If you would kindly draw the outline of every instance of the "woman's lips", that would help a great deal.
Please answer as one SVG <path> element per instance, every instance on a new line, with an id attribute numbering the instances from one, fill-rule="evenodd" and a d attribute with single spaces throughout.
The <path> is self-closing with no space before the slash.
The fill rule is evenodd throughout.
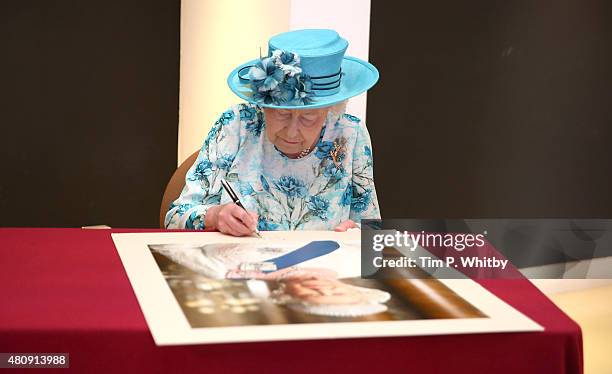
<path id="1" fill-rule="evenodd" d="M 289 144 L 296 145 L 300 143 L 299 141 L 290 141 L 283 139 L 283 141 Z"/>

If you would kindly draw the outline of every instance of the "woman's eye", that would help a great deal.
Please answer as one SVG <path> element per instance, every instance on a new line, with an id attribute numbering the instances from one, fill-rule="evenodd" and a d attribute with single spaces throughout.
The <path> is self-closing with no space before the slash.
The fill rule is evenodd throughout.
<path id="1" fill-rule="evenodd" d="M 314 124 L 316 120 L 316 116 L 303 116 L 301 119 L 301 123 L 308 126 Z"/>

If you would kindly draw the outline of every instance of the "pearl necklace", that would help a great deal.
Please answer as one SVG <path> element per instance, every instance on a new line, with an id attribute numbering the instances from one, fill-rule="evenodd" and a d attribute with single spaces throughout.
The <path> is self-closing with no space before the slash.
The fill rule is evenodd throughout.
<path id="1" fill-rule="evenodd" d="M 300 159 L 304 157 L 310 153 L 310 147 L 307 148 L 301 151 L 299 155 L 295 158 Z"/>

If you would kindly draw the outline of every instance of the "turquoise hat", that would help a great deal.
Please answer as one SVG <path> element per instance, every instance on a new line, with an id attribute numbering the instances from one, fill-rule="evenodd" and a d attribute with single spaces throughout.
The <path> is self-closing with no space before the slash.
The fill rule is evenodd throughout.
<path id="1" fill-rule="evenodd" d="M 379 75 L 378 71 L 372 64 L 354 57 L 344 56 L 349 43 L 335 31 L 326 29 L 305 29 L 282 33 L 272 37 L 268 44 L 268 56 L 250 61 L 239 66 L 231 72 L 227 80 L 230 89 L 244 100 L 265 107 L 288 109 L 301 109 L 326 107 L 343 101 L 366 91 L 378 81 Z"/>

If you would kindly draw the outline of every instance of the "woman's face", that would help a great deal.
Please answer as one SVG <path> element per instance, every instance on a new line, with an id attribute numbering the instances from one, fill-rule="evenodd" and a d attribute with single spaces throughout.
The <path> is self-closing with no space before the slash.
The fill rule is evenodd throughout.
<path id="1" fill-rule="evenodd" d="M 266 134 L 269 140 L 281 151 L 290 157 L 299 155 L 304 149 L 313 147 L 318 139 L 328 113 L 328 108 L 312 109 L 282 109 L 264 108 L 265 119 L 266 123 Z"/>
<path id="2" fill-rule="evenodd" d="M 362 296 L 356 288 L 335 279 L 291 279 L 285 282 L 285 292 L 294 297 L 313 304 L 355 304 L 362 301 Z"/>

